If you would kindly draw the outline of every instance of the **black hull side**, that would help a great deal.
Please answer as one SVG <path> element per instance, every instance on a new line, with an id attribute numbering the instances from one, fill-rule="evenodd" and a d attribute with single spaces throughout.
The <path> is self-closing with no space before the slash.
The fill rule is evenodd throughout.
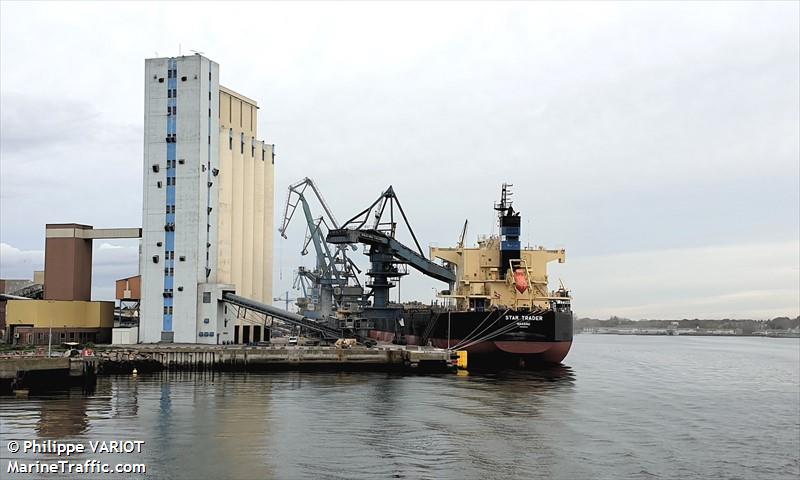
<path id="1" fill-rule="evenodd" d="M 569 351 L 572 342 L 573 322 L 571 311 L 538 311 L 498 309 L 486 312 L 471 311 L 465 312 L 437 312 L 425 309 L 404 311 L 404 327 L 397 325 L 390 319 L 375 321 L 375 330 L 369 333 L 374 339 L 417 345 L 424 343 L 441 348 L 465 349 L 469 352 L 469 364 L 503 367 L 533 366 L 539 364 L 560 363 Z"/>

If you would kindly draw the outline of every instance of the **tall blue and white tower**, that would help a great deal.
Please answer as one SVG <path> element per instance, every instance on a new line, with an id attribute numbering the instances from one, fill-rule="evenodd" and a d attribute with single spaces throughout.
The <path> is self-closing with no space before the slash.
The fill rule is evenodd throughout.
<path id="1" fill-rule="evenodd" d="M 144 184 L 143 226 L 140 266 L 142 278 L 142 302 L 139 310 L 142 342 L 216 343 L 241 340 L 247 326 L 247 338 L 254 340 L 250 327 L 226 318 L 221 296 L 226 290 L 261 301 L 270 301 L 272 294 L 272 250 L 274 215 L 274 173 L 273 146 L 256 139 L 256 102 L 220 86 L 218 64 L 200 55 L 149 59 L 145 63 Z"/>

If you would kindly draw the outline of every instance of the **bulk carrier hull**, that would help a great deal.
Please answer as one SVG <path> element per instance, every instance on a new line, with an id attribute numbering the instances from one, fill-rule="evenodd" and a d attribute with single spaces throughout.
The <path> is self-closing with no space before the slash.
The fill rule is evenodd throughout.
<path id="1" fill-rule="evenodd" d="M 430 345 L 441 348 L 467 351 L 470 366 L 491 366 L 530 367 L 546 364 L 559 364 L 566 356 L 571 348 L 573 331 L 573 319 L 571 311 L 537 310 L 513 310 L 497 309 L 490 311 L 435 311 L 424 309 L 405 310 L 403 327 L 394 327 L 395 322 L 377 320 L 374 330 L 369 331 L 369 336 L 379 341 L 402 343 L 413 345 Z"/>

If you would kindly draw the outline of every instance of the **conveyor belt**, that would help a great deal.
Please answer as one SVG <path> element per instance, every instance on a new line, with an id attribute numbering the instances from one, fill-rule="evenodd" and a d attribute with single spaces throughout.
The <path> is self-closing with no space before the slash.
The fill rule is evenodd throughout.
<path id="1" fill-rule="evenodd" d="M 335 339 L 346 337 L 341 331 L 330 327 L 298 314 L 294 313 L 266 304 L 230 293 L 224 293 L 223 300 L 228 303 L 246 308 L 281 320 L 285 322 L 312 330 L 321 333 L 324 338 Z M 364 339 L 358 335 L 353 335 L 359 342 L 364 343 Z"/>
<path id="2" fill-rule="evenodd" d="M 336 229 L 328 232 L 327 241 L 334 244 L 343 244 L 361 243 L 369 245 L 382 245 L 391 250 L 391 255 L 426 275 L 444 282 L 451 283 L 457 281 L 454 272 L 428 259 L 391 237 L 377 230 L 371 229 Z"/>

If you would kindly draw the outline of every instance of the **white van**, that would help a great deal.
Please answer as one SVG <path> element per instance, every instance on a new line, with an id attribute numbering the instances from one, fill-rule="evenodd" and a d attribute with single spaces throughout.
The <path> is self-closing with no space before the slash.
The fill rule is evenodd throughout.
<path id="1" fill-rule="evenodd" d="M 294 345 L 294 346 L 298 345 L 299 338 L 296 336 L 290 336 L 292 337 L 288 337 L 288 345 Z"/>

